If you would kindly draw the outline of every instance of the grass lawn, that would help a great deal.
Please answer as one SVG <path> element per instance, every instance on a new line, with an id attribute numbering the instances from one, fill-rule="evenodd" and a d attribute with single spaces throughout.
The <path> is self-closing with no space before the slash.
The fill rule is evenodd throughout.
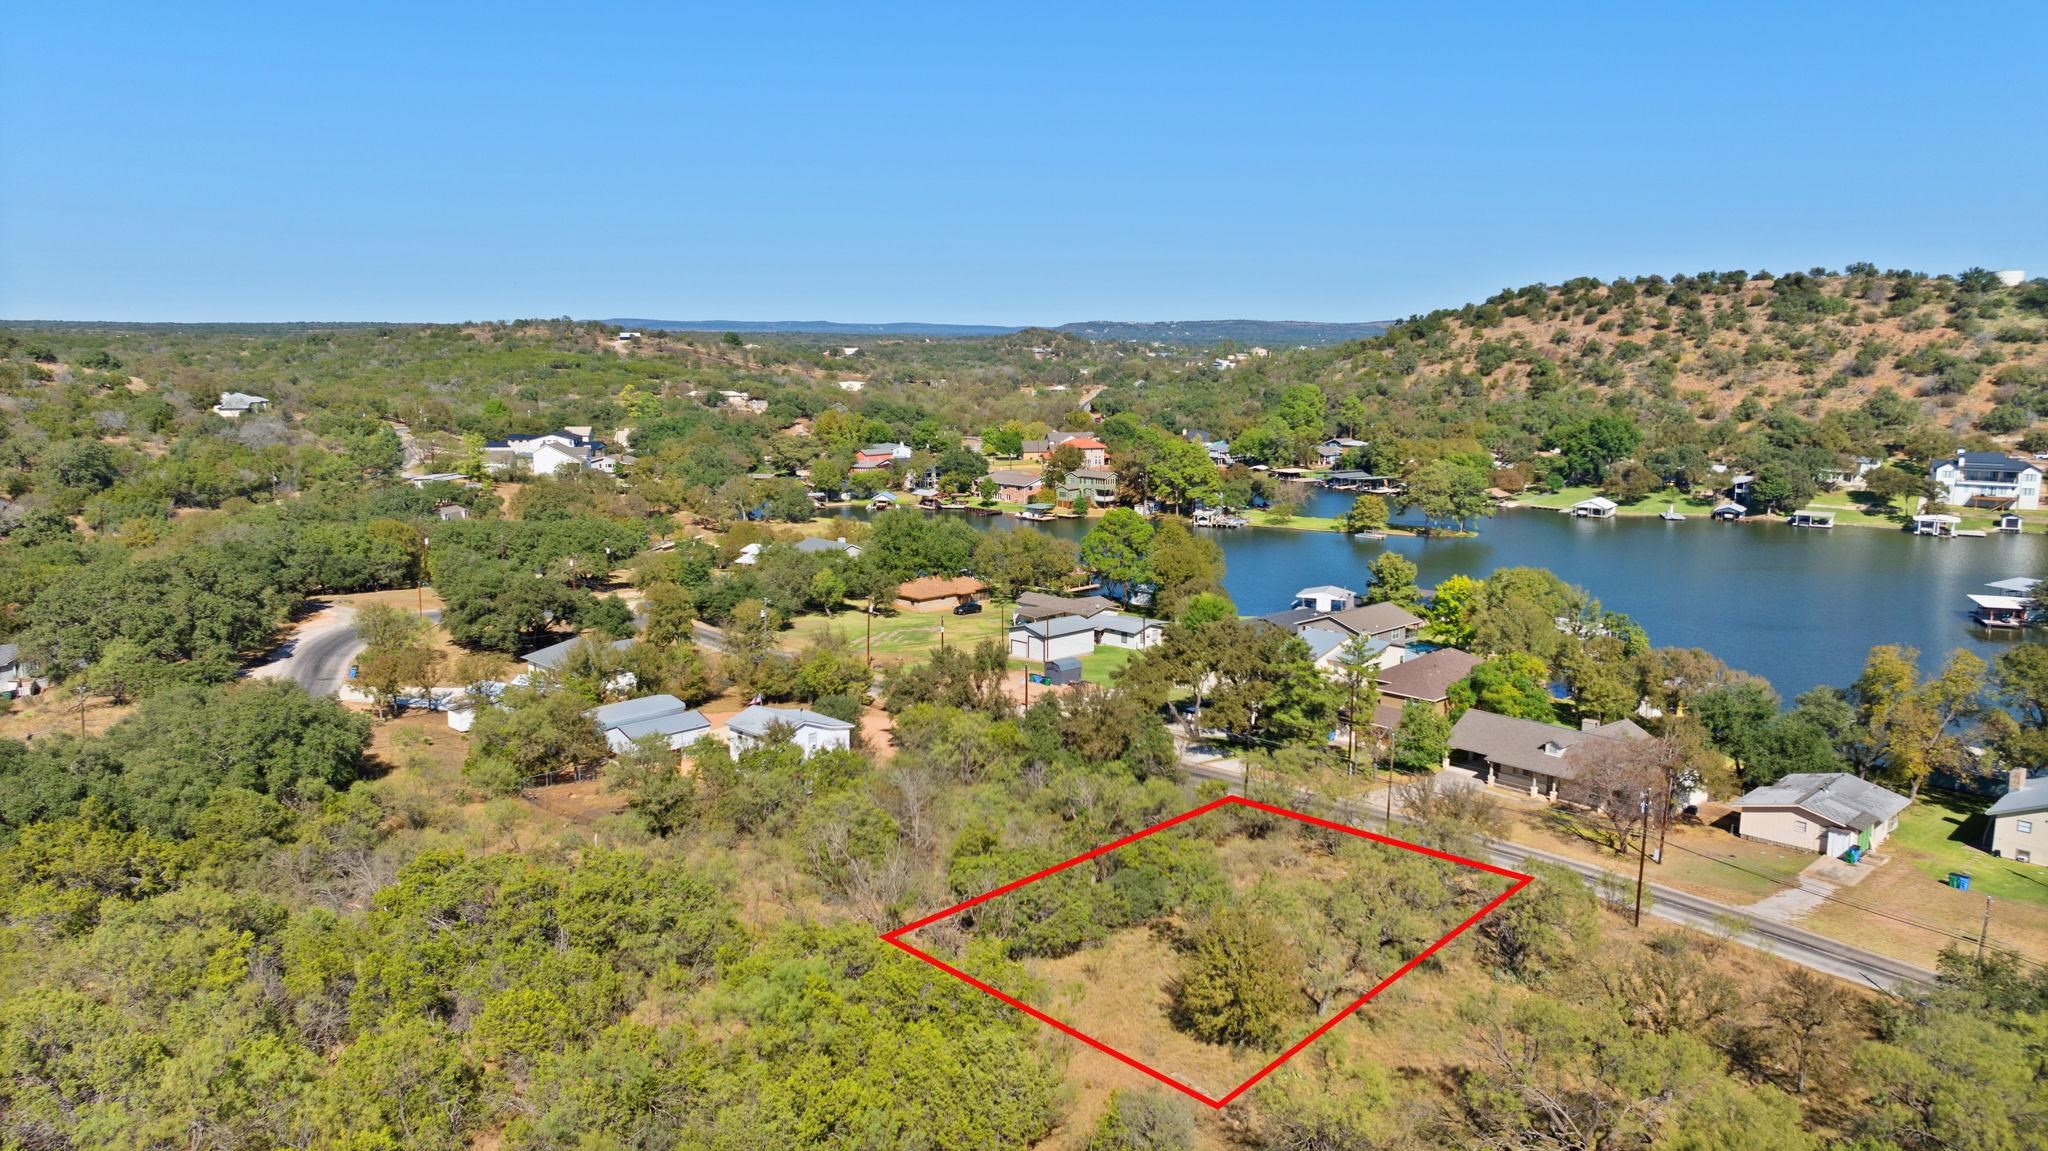
<path id="1" fill-rule="evenodd" d="M 1663 864 L 1650 864 L 1649 878 L 1655 882 L 1738 905 L 1764 898 L 1795 882 L 1800 871 L 1813 861 L 1813 855 L 1742 839 L 1718 829 L 1674 823 L 1670 829 Z M 1624 857 L 1613 851 L 1608 833 L 1591 820 L 1563 808 L 1521 808 L 1511 809 L 1509 838 L 1621 871 L 1633 871 L 1635 855 Z"/>
<path id="2" fill-rule="evenodd" d="M 1081 659 L 1083 678 L 1086 682 L 1106 686 L 1112 685 L 1116 676 L 1139 653 L 1134 649 L 1103 645 Z"/>
<path id="3" fill-rule="evenodd" d="M 2048 906 L 2048 869 L 1997 858 L 1980 848 L 1985 822 L 1982 813 L 1989 800 L 1931 789 L 1922 791 L 1919 801 L 1902 813 L 1896 831 L 1878 848 L 1937 882 L 1945 879 L 1950 871 L 1968 872 L 1972 877 L 1972 892 L 2003 900 L 2023 901 Z"/>
<path id="4" fill-rule="evenodd" d="M 1817 495 L 1806 507 L 1835 511 L 1837 524 L 1844 526 L 1866 526 L 1898 530 L 1904 521 L 1897 509 L 1881 504 L 1862 492 L 1829 492 Z"/>
<path id="5" fill-rule="evenodd" d="M 927 613 L 882 611 L 873 617 L 873 651 L 876 665 L 893 666 L 921 661 L 939 645 L 942 625 L 946 644 L 971 646 L 989 638 L 1004 637 L 1003 611 L 992 605 L 975 615 L 957 617 L 948 612 Z M 869 626 L 862 610 L 852 606 L 830 617 L 816 613 L 795 618 L 781 637 L 783 650 L 799 652 L 814 635 L 835 630 L 858 651 L 865 650 Z"/>
<path id="6" fill-rule="evenodd" d="M 1692 498 L 1665 488 L 1640 500 L 1618 505 L 1617 516 L 1656 516 L 1676 503 L 1681 511 L 1689 514 L 1709 512 L 1717 500 Z M 1590 486 L 1570 486 L 1553 493 L 1530 490 L 1516 495 L 1513 501 L 1521 506 L 1561 511 L 1585 500 L 1601 494 L 1597 487 Z"/>

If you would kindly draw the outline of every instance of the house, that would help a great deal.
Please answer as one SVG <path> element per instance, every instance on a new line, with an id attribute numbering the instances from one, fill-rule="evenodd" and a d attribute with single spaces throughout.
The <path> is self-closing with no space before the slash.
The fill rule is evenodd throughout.
<path id="1" fill-rule="evenodd" d="M 1341 678 L 1352 666 L 1351 646 L 1359 638 L 1341 630 L 1319 625 L 1309 625 L 1296 633 L 1309 648 L 1312 664 L 1334 678 Z M 1399 663 L 1406 653 L 1405 649 L 1392 645 L 1385 638 L 1366 636 L 1360 654 L 1361 660 L 1355 665 L 1362 674 L 1377 678 L 1377 674 Z"/>
<path id="2" fill-rule="evenodd" d="M 28 673 L 23 667 L 18 644 L 0 644 L 0 698 L 15 699 L 35 695 L 41 686 L 36 678 Z"/>
<path id="3" fill-rule="evenodd" d="M 1366 442 L 1349 438 L 1338 437 L 1324 440 L 1316 446 L 1315 451 L 1319 461 L 1326 465 L 1333 464 L 1350 451 L 1368 446 Z"/>
<path id="4" fill-rule="evenodd" d="M 794 544 L 796 551 L 815 554 L 841 554 L 850 559 L 858 558 L 863 550 L 859 545 L 848 543 L 844 536 L 833 539 L 826 539 L 822 537 L 808 537 Z"/>
<path id="5" fill-rule="evenodd" d="M 444 503 L 436 506 L 434 510 L 437 518 L 443 522 L 467 520 L 469 517 L 467 508 L 458 504 Z"/>
<path id="6" fill-rule="evenodd" d="M 660 694 L 604 705 L 587 712 L 605 736 L 608 745 L 615 754 L 624 754 L 632 749 L 638 740 L 648 736 L 661 736 L 671 750 L 678 750 L 711 733 L 711 725 L 706 718 L 671 694 Z"/>
<path id="7" fill-rule="evenodd" d="M 1452 728 L 1445 767 L 1470 772 L 1482 783 L 1525 792 L 1531 796 L 1556 799 L 1559 783 L 1575 778 L 1590 748 L 1622 741 L 1633 742 L 1650 739 L 1649 734 L 1630 720 L 1572 729 L 1472 708 L 1467 710 Z"/>
<path id="8" fill-rule="evenodd" d="M 1729 499 L 1746 506 L 1749 502 L 1751 493 L 1751 488 L 1757 478 L 1754 474 L 1742 473 L 1732 477 L 1727 491 Z"/>
<path id="9" fill-rule="evenodd" d="M 728 720 L 725 729 L 728 746 L 736 755 L 768 740 L 778 728 L 786 730 L 792 743 L 800 747 L 805 758 L 824 750 L 847 750 L 854 724 L 806 709 L 798 708 L 775 708 L 753 704 L 743 709 Z"/>
<path id="10" fill-rule="evenodd" d="M 1087 434 L 1071 438 L 1056 446 L 1071 446 L 1081 451 L 1083 468 L 1098 469 L 1105 467 L 1107 460 L 1107 446 L 1100 441 Z"/>
<path id="11" fill-rule="evenodd" d="M 849 379 L 840 379 L 837 385 L 842 391 L 850 393 L 859 393 L 865 388 L 865 381 L 860 379 Z"/>
<path id="12" fill-rule="evenodd" d="M 912 454 L 912 449 L 907 444 L 889 442 L 871 444 L 856 450 L 854 465 L 855 469 L 885 467 L 897 460 L 908 460 Z"/>
<path id="13" fill-rule="evenodd" d="M 1568 510 L 1573 517 L 1606 519 L 1614 517 L 1618 509 L 1618 503 L 1605 497 L 1595 496 L 1574 504 Z"/>
<path id="14" fill-rule="evenodd" d="M 521 656 L 521 662 L 527 666 L 529 676 L 536 672 L 552 675 L 559 673 L 572 650 L 582 641 L 583 637 L 577 635 Z M 631 638 L 612 641 L 609 645 L 613 651 L 622 653 L 629 649 L 635 641 Z M 631 673 L 623 673 L 615 682 L 622 680 L 630 687 L 632 679 Z"/>
<path id="15" fill-rule="evenodd" d="M 1021 457 L 1024 461 L 1043 462 L 1050 457 L 1053 450 L 1062 444 L 1078 438 L 1084 438 L 1084 433 L 1052 431 L 1043 439 L 1024 440 L 1022 444 Z"/>
<path id="16" fill-rule="evenodd" d="M 983 437 L 976 435 L 970 435 L 962 438 L 960 442 L 960 447 L 967 451 L 978 455 L 983 454 L 985 445 Z"/>
<path id="17" fill-rule="evenodd" d="M 997 485 L 999 500 L 1020 503 L 1027 502 L 1042 484 L 1042 477 L 1036 473 L 1010 469 L 990 471 L 988 478 Z"/>
<path id="18" fill-rule="evenodd" d="M 980 581 L 967 576 L 949 577 L 929 576 L 904 582 L 898 587 L 895 607 L 900 610 L 920 612 L 948 611 L 962 603 L 975 599 L 986 591 L 986 586 Z"/>
<path id="19" fill-rule="evenodd" d="M 752 566 L 757 565 L 763 546 L 760 542 L 751 542 L 742 546 L 732 562 L 736 565 L 743 566 Z"/>
<path id="20" fill-rule="evenodd" d="M 1297 590 L 1291 606 L 1296 609 L 1306 609 L 1326 614 L 1334 614 L 1352 608 L 1358 602 L 1358 594 L 1349 589 L 1332 585 L 1319 585 Z"/>
<path id="21" fill-rule="evenodd" d="M 1090 654 L 1101 645 L 1141 650 L 1156 644 L 1164 633 L 1161 621 L 1104 611 L 1090 617 L 1063 615 L 1033 620 L 1015 619 L 1008 630 L 1011 658 L 1044 661 Z"/>
<path id="22" fill-rule="evenodd" d="M 1795 773 L 1747 793 L 1734 805 L 1739 811 L 1738 833 L 1743 837 L 1831 856 L 1839 856 L 1853 846 L 1869 853 L 1897 826 L 1897 816 L 1909 805 L 1909 799 L 1845 772 L 1825 773 Z"/>
<path id="23" fill-rule="evenodd" d="M 1106 613 L 1115 614 L 1120 608 L 1115 600 L 1101 596 L 1068 597 L 1036 592 L 1023 592 L 1017 598 L 1014 619 L 1040 620 L 1062 615 L 1072 615 L 1087 618 Z"/>
<path id="24" fill-rule="evenodd" d="M 1098 506 L 1113 503 L 1116 496 L 1117 477 L 1115 472 L 1097 467 L 1085 467 L 1072 471 L 1057 489 L 1059 498 L 1075 504 L 1083 502 Z"/>
<path id="25" fill-rule="evenodd" d="M 267 397 L 234 391 L 220 393 L 219 401 L 212 409 L 215 414 L 224 418 L 238 418 L 246 413 L 261 413 L 267 410 L 271 402 Z"/>
<path id="26" fill-rule="evenodd" d="M 1316 628 L 1339 630 L 1348 637 L 1364 635 L 1386 640 L 1391 645 L 1402 646 L 1414 640 L 1426 622 L 1396 605 L 1383 603 L 1357 606 L 1334 612 L 1325 612 L 1312 607 L 1300 607 L 1255 617 L 1298 634 Z"/>
<path id="27" fill-rule="evenodd" d="M 2014 768 L 2008 774 L 2007 792 L 1986 809 L 1986 828 L 1983 846 L 1995 856 L 2025 863 L 2048 865 L 2048 822 L 2042 822 L 2048 815 L 2048 776 L 2030 782 L 2025 768 Z"/>
<path id="28" fill-rule="evenodd" d="M 2042 472 L 2040 465 L 1999 452 L 1973 452 L 1959 449 L 1954 459 L 1945 461 L 1933 469 L 1932 479 L 1942 490 L 1944 503 L 1954 506 L 1980 507 L 2002 510 L 2035 509 L 2040 507 Z"/>
<path id="29" fill-rule="evenodd" d="M 547 433 L 509 437 L 503 440 L 486 441 L 484 459 L 486 467 L 494 473 L 504 473 L 523 460 L 529 473 L 538 476 L 578 471 L 602 455 L 603 445 L 591 437 L 589 428 L 561 428 Z"/>
<path id="30" fill-rule="evenodd" d="M 1378 680 L 1382 698 L 1398 706 L 1410 700 L 1428 704 L 1440 715 L 1448 714 L 1448 693 L 1451 686 L 1467 677 L 1482 661 L 1474 655 L 1455 648 L 1442 648 L 1398 664 L 1382 672 Z"/>

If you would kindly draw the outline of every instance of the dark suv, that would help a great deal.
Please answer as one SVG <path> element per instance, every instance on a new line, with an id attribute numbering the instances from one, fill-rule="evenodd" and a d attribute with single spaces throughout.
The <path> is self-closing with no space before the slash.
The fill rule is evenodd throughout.
<path id="1" fill-rule="evenodd" d="M 963 616 L 981 613 L 984 605 L 978 601 L 968 600 L 957 605 L 952 609 L 952 613 L 957 616 Z"/>

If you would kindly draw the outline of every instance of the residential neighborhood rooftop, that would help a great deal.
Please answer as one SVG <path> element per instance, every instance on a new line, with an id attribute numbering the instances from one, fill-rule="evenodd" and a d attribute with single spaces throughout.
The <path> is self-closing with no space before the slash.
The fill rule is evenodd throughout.
<path id="1" fill-rule="evenodd" d="M 1744 794 L 1737 802 L 1737 807 L 1795 807 L 1838 826 L 1862 830 L 1879 826 L 1905 809 L 1910 802 L 1907 798 L 1848 773 L 1794 773 Z"/>
<path id="2" fill-rule="evenodd" d="M 853 724 L 808 709 L 798 708 L 777 708 L 760 705 L 750 705 L 734 715 L 725 723 L 728 730 L 755 737 L 765 736 L 773 726 L 780 724 L 792 727 L 812 727 L 827 730 L 852 730 Z"/>
<path id="3" fill-rule="evenodd" d="M 1402 697 L 1435 702 L 1447 698 L 1449 686 L 1463 679 L 1482 662 L 1479 658 L 1459 649 L 1442 648 L 1396 665 L 1379 673 L 1379 684 L 1384 692 Z"/>

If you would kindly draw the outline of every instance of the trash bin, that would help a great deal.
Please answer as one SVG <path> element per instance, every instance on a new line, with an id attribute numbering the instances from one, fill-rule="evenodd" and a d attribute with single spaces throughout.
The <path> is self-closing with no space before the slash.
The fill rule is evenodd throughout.
<path id="1" fill-rule="evenodd" d="M 1971 884 L 1971 874 L 1959 872 L 1953 875 L 1954 883 L 1955 888 L 1960 891 L 1966 891 L 1970 890 Z"/>
<path id="2" fill-rule="evenodd" d="M 1861 851 L 1860 847 L 1851 845 L 1847 850 L 1844 856 L 1846 862 L 1853 865 L 1859 863 L 1860 859 Z"/>

